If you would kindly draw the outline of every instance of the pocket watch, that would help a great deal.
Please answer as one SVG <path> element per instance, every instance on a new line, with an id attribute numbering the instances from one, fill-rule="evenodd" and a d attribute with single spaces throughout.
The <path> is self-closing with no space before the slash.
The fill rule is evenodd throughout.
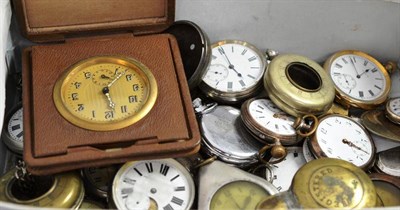
<path id="1" fill-rule="evenodd" d="M 195 195 L 195 189 L 193 180 L 191 175 L 187 170 L 187 169 L 174 159 L 161 159 L 157 160 L 133 161 L 124 164 L 118 171 L 112 184 L 111 201 L 111 206 L 120 209 L 164 209 L 168 210 L 175 209 L 190 209 L 192 205 Z"/>
<path id="2" fill-rule="evenodd" d="M 120 56 L 98 56 L 83 60 L 70 67 L 58 80 L 54 86 L 53 97 L 56 107 L 60 114 L 71 123 L 79 127 L 91 130 L 100 131 L 105 131 L 114 130 L 126 127 L 133 124 L 141 119 L 150 111 L 156 100 L 157 94 L 157 83 L 152 73 L 145 65 L 134 59 Z"/>
<path id="3" fill-rule="evenodd" d="M 309 162 L 316 159 L 311 151 L 310 151 L 308 142 L 309 140 L 310 139 L 305 139 L 302 146 L 304 158 L 305 158 L 306 162 Z"/>
<path id="4" fill-rule="evenodd" d="M 258 202 L 267 196 L 272 195 L 277 193 L 276 188 L 266 180 L 254 175 L 216 160 L 210 164 L 200 167 L 199 172 L 199 186 L 198 205 L 198 209 L 208 210 L 225 209 L 239 210 L 244 209 L 254 209 Z"/>
<path id="5" fill-rule="evenodd" d="M 211 62 L 199 87 L 206 95 L 217 101 L 225 103 L 236 103 L 250 97 L 258 92 L 262 85 L 262 80 L 267 63 L 266 58 L 256 47 L 247 42 L 236 40 L 224 40 L 216 43 L 211 46 L 212 49 Z"/>
<path id="6" fill-rule="evenodd" d="M 267 197 L 258 204 L 256 209 L 270 209 L 274 207 L 280 207 L 280 209 L 287 209 L 298 208 L 311 209 L 315 208 L 320 209 L 324 208 L 331 209 L 343 208 L 350 209 L 359 209 L 376 207 L 377 195 L 374 185 L 366 173 L 354 165 L 344 160 L 329 158 L 322 158 L 310 162 L 301 167 L 294 177 L 289 191 L 283 192 L 273 196 Z"/>
<path id="7" fill-rule="evenodd" d="M 84 187 L 79 175 L 73 172 L 64 173 L 51 176 L 34 176 L 23 174 L 27 171 L 23 168 L 21 173 L 20 168 L 16 169 L 14 168 L 0 178 L 0 201 L 44 208 L 68 208 L 75 209 L 79 207 L 84 197 Z"/>
<path id="8" fill-rule="evenodd" d="M 382 173 L 388 174 L 388 175 L 400 178 L 400 156 L 399 154 L 400 150 L 400 146 L 384 151 L 378 153 L 376 159 L 374 167 L 375 171 Z"/>
<path id="9" fill-rule="evenodd" d="M 332 81 L 322 67 L 317 63 L 310 59 L 303 56 L 291 54 L 281 54 L 272 59 L 264 76 L 264 87 L 270 99 L 281 109 L 285 112 L 293 116 L 300 117 L 308 114 L 319 115 L 327 112 L 331 107 L 333 103 L 335 92 Z"/>
<path id="10" fill-rule="evenodd" d="M 364 112 L 361 116 L 361 121 L 364 126 L 372 133 L 378 136 L 388 140 L 394 141 L 399 144 L 400 140 L 400 125 L 396 124 L 389 120 L 385 113 L 385 111 L 377 109 L 373 110 L 371 110 Z"/>
<path id="11" fill-rule="evenodd" d="M 187 77 L 189 88 L 192 90 L 199 85 L 203 78 L 210 63 L 211 59 L 211 49 L 210 42 L 206 33 L 196 24 L 190 21 L 186 20 L 181 20 L 173 23 L 166 31 L 168 33 L 173 34 L 176 38 L 178 42 L 186 77 Z"/>
<path id="12" fill-rule="evenodd" d="M 326 157 L 342 159 L 351 163 L 365 170 L 366 170 L 373 164 L 375 156 L 375 146 L 373 141 L 367 130 L 360 124 L 354 120 L 348 117 L 334 114 L 330 115 L 327 115 L 321 118 L 314 134 L 310 138 L 309 145 L 312 152 L 316 158 Z"/>
<path id="13" fill-rule="evenodd" d="M 315 116 L 307 115 L 297 119 L 287 114 L 277 107 L 271 100 L 264 98 L 253 98 L 244 102 L 241 107 L 241 119 L 246 127 L 254 137 L 264 143 L 270 144 L 279 141 L 283 145 L 292 145 L 296 144 L 306 136 L 308 136 L 315 131 L 316 125 L 318 124 L 318 120 Z"/>
<path id="14" fill-rule="evenodd" d="M 199 117 L 198 118 L 202 139 L 202 146 L 201 148 L 204 153 L 210 156 L 217 156 L 218 159 L 227 163 L 235 165 L 244 168 L 258 162 L 258 152 L 264 146 L 247 132 L 240 118 L 240 110 L 234 107 L 218 105 L 215 103 L 211 105 L 207 105 L 203 106 L 200 99 L 196 99 L 193 103 Z"/>
<path id="15" fill-rule="evenodd" d="M 400 97 L 396 97 L 398 98 L 393 98 L 391 99 L 386 103 L 385 110 L 386 117 L 392 122 L 398 124 L 400 124 Z"/>
<path id="16" fill-rule="evenodd" d="M 346 108 L 353 107 L 364 109 L 371 109 L 375 108 L 386 101 L 391 87 L 391 83 L 389 75 L 384 66 L 371 56 L 363 52 L 354 50 L 344 50 L 335 53 L 325 61 L 324 67 L 333 81 L 336 91 L 336 100 Z"/>
<path id="17" fill-rule="evenodd" d="M 117 167 L 115 166 L 105 166 L 101 167 L 93 167 L 85 168 L 81 170 L 81 175 L 82 175 L 86 191 L 91 194 L 102 198 L 107 198 L 107 195 L 112 182 L 115 175 L 117 171 Z"/>
<path id="18" fill-rule="evenodd" d="M 378 202 L 376 202 L 382 204 L 376 207 L 388 207 L 392 206 L 392 207 L 396 206 L 396 207 L 400 206 L 400 178 L 398 178 L 384 174 L 372 173 L 373 174 L 369 174 L 369 176 L 373 183 L 375 187 L 377 194 Z"/>
<path id="19" fill-rule="evenodd" d="M 19 103 L 11 109 L 9 113 L 5 117 L 5 123 L 3 128 L 2 135 L 3 142 L 7 145 L 9 149 L 18 154 L 22 154 L 23 148 L 23 110 L 22 105 L 23 104 Z"/>
<path id="20" fill-rule="evenodd" d="M 302 147 L 287 147 L 287 154 L 284 160 L 278 163 L 274 164 L 267 164 L 265 172 L 265 178 L 275 186 L 280 193 L 289 189 L 293 178 L 296 173 L 303 165 L 307 163 L 304 157 Z"/>

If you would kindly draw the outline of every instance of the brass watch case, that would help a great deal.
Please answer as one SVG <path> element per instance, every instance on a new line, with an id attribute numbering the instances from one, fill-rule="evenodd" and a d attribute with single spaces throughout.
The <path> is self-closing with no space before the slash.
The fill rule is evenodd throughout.
<path id="1" fill-rule="evenodd" d="M 400 126 L 400 116 L 395 113 L 393 113 L 393 110 L 392 112 L 389 106 L 390 106 L 390 102 L 393 100 L 399 100 L 400 102 L 400 98 L 394 98 L 390 99 L 390 100 L 386 102 L 385 111 L 386 117 L 391 121 L 396 124 L 399 124 Z"/>
<path id="2" fill-rule="evenodd" d="M 264 78 L 264 87 L 270 99 L 280 108 L 287 113 L 293 116 L 298 117 L 309 114 L 320 115 L 327 112 L 332 106 L 335 94 L 334 86 L 332 81 L 324 70 L 319 64 L 308 58 L 300 55 L 290 54 L 281 54 L 274 58 L 268 66 Z"/>
<path id="3" fill-rule="evenodd" d="M 262 76 L 261 79 L 254 85 L 242 91 L 238 91 L 228 92 L 218 90 L 210 86 L 203 81 L 199 84 L 199 88 L 203 93 L 217 101 L 225 103 L 232 104 L 237 103 L 246 99 L 254 95 L 261 90 L 262 84 Z M 211 45 L 211 49 L 215 48 L 222 45 L 229 44 L 237 44 L 245 46 L 251 49 L 259 56 L 261 60 L 261 64 L 260 69 L 265 71 L 267 64 L 266 57 L 263 53 L 250 43 L 238 40 L 224 40 L 218 42 Z"/>
<path id="4" fill-rule="evenodd" d="M 370 208 L 375 207 L 377 199 L 375 188 L 372 182 L 366 173 L 354 165 L 344 160 L 329 158 L 322 158 L 310 162 L 300 168 L 293 179 L 291 188 L 300 205 L 305 209 L 318 208 L 327 208 L 331 209 L 336 208 L 357 209 Z"/>
<path id="5" fill-rule="evenodd" d="M 77 209 L 82 202 L 85 194 L 83 183 L 80 178 L 78 174 L 72 172 L 55 175 L 53 176 L 53 180 L 51 188 L 47 192 L 40 196 L 32 199 L 24 200 L 19 199 L 13 195 L 12 190 L 11 192 L 12 187 L 17 181 L 15 177 L 16 169 L 11 170 L 1 177 L 0 182 L 0 201 L 24 205 L 34 206 L 41 207 L 51 207 L 64 208 Z"/>
<path id="6" fill-rule="evenodd" d="M 386 69 L 381 63 L 371 56 L 363 52 L 355 50 L 344 50 L 338 52 L 334 54 L 326 60 L 324 64 L 324 68 L 330 76 L 331 66 L 334 60 L 342 55 L 351 54 L 357 55 L 363 57 L 375 64 L 377 66 L 378 70 L 382 72 L 384 76 L 387 83 L 382 95 L 375 100 L 371 101 L 364 101 L 353 98 L 349 96 L 344 92 L 335 86 L 335 100 L 342 105 L 347 108 L 354 107 L 369 110 L 373 109 L 385 102 L 389 94 L 391 85 L 390 77 Z"/>
<path id="7" fill-rule="evenodd" d="M 53 92 L 53 99 L 56 107 L 60 114 L 67 120 L 73 124 L 86 129 L 98 131 L 105 131 L 114 130 L 126 127 L 133 124 L 143 118 L 152 108 L 156 101 L 158 90 L 155 78 L 149 69 L 142 63 L 134 59 L 121 56 L 96 56 L 80 61 L 72 66 L 59 78 L 55 84 Z M 84 120 L 78 117 L 67 108 L 65 100 L 65 86 L 69 84 L 70 75 L 75 74 L 86 68 L 99 63 L 113 63 L 122 65 L 135 70 L 139 77 L 141 77 L 148 89 L 147 96 L 146 94 L 140 110 L 134 113 L 130 116 L 124 119 L 105 122 L 103 123 L 93 122 L 89 120 Z"/>

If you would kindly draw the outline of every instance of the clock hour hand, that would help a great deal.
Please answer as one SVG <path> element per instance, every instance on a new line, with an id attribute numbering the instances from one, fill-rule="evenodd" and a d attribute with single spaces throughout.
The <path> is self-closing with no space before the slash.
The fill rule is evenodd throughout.
<path id="1" fill-rule="evenodd" d="M 367 154 L 370 154 L 368 152 L 364 150 L 360 147 L 356 145 L 350 141 L 346 139 L 344 139 L 341 141 L 345 144 L 350 145 L 348 146 L 353 147 Z"/>
<path id="2" fill-rule="evenodd" d="M 357 78 L 359 78 L 364 74 L 370 71 L 368 70 L 370 69 L 366 69 L 364 72 L 359 75 L 357 75 Z"/>
<path id="3" fill-rule="evenodd" d="M 114 110 L 115 106 L 115 104 L 112 100 L 109 92 L 109 87 L 104 87 L 102 90 L 102 92 L 106 97 L 109 103 L 110 104 L 108 104 L 110 108 Z"/>

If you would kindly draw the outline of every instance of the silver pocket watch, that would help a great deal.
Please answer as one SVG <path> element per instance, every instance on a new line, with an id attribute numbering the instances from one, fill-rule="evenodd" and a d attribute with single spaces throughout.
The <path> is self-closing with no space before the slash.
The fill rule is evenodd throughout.
<path id="1" fill-rule="evenodd" d="M 4 143 L 6 144 L 9 149 L 18 154 L 22 154 L 23 150 L 23 112 L 22 103 L 19 103 L 15 106 L 6 114 L 1 138 L 2 138 Z"/>

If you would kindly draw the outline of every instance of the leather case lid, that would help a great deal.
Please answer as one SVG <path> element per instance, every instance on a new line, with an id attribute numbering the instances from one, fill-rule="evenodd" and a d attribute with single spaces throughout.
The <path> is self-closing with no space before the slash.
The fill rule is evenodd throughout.
<path id="1" fill-rule="evenodd" d="M 42 42 L 65 40 L 67 37 L 80 36 L 84 34 L 115 32 L 131 32 L 134 34 L 144 34 L 161 32 L 173 23 L 175 14 L 175 0 L 13 0 L 14 6 L 20 26 L 24 35 L 31 41 Z"/>

